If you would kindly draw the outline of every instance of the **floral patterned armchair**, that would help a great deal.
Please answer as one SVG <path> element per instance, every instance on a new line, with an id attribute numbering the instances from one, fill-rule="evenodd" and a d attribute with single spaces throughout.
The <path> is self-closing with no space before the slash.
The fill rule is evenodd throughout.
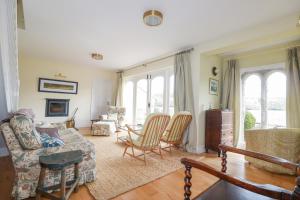
<path id="1" fill-rule="evenodd" d="M 103 115 L 100 115 L 99 117 L 101 121 L 106 121 L 111 122 L 111 121 L 115 122 L 116 128 L 116 130 L 119 130 L 119 127 L 124 126 L 124 119 L 126 111 L 125 107 L 109 106 L 108 105 L 107 114 Z"/>

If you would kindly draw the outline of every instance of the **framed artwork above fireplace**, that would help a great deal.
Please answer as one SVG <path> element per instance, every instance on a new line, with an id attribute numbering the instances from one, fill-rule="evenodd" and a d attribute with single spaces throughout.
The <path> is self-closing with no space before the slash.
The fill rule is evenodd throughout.
<path id="1" fill-rule="evenodd" d="M 47 117 L 67 117 L 69 113 L 69 99 L 51 99 L 47 98 L 46 100 L 46 104 L 45 115 Z"/>
<path id="2" fill-rule="evenodd" d="M 53 79 L 39 78 L 38 89 L 39 92 L 59 93 L 76 94 L 77 94 L 78 90 L 78 82 L 69 81 L 57 80 Z"/>

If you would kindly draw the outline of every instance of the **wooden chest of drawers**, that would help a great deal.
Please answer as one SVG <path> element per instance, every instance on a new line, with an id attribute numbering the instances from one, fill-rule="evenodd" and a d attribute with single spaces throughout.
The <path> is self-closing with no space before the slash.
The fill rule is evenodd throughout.
<path id="1" fill-rule="evenodd" d="M 218 156 L 220 156 L 220 152 L 218 148 L 219 143 L 220 144 L 225 144 L 231 146 L 233 145 L 233 113 L 229 111 L 224 111 L 217 109 L 213 110 L 208 110 L 206 111 L 205 122 L 205 148 L 207 153 L 209 148 L 210 149 L 218 152 Z"/>

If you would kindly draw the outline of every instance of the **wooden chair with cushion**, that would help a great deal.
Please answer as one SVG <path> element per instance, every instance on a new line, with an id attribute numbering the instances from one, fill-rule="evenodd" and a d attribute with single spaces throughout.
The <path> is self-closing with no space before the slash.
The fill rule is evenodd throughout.
<path id="1" fill-rule="evenodd" d="M 190 200 L 192 183 L 191 182 L 192 177 L 191 172 L 192 167 L 197 168 L 206 172 L 219 178 L 220 180 L 194 199 L 199 200 L 217 199 L 240 200 L 268 200 L 272 199 L 289 200 L 300 200 L 300 166 L 287 160 L 263 154 L 245 150 L 235 148 L 223 145 L 219 145 L 219 147 L 222 152 L 222 168 L 221 172 L 213 168 L 202 162 L 198 162 L 194 160 L 184 158 L 180 161 L 185 165 L 185 175 L 186 175 L 184 179 L 185 183 L 184 190 L 185 190 L 184 197 L 185 200 Z M 268 162 L 273 163 L 294 171 L 297 172 L 297 180 L 296 185 L 294 191 L 290 191 L 273 185 L 267 184 L 258 184 L 242 179 L 237 178 L 226 174 L 227 166 L 226 167 L 227 159 L 227 152 L 231 152 L 243 155 L 262 160 Z"/>
<path id="2" fill-rule="evenodd" d="M 186 111 L 182 111 L 177 113 L 172 117 L 172 118 L 166 129 L 163 134 L 161 141 L 167 144 L 168 146 L 163 149 L 165 149 L 169 148 L 170 153 L 171 151 L 172 146 L 179 146 L 182 142 L 182 141 L 184 134 L 185 131 L 191 122 L 192 120 L 192 115 L 190 112 Z"/>
<path id="3" fill-rule="evenodd" d="M 162 159 L 160 141 L 161 137 L 167 126 L 170 120 L 170 116 L 169 115 L 161 114 L 150 114 L 147 118 L 144 125 L 144 126 L 140 133 L 134 130 L 129 126 L 127 124 L 126 126 L 128 130 L 128 136 L 125 142 L 126 146 L 123 155 L 124 158 L 125 154 L 129 155 L 137 159 L 144 161 L 146 165 L 146 152 L 152 152 L 160 155 Z M 143 154 L 139 155 L 135 155 L 134 148 L 139 150 L 143 152 Z M 127 152 L 129 146 L 132 150 L 132 154 Z M 140 156 L 144 156 L 144 159 L 141 159 Z M 158 149 L 158 152 L 154 151 Z"/>

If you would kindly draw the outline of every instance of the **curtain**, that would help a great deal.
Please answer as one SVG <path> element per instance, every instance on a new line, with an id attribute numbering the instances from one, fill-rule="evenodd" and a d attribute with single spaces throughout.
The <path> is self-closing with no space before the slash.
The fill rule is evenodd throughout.
<path id="1" fill-rule="evenodd" d="M 287 68 L 287 126 L 290 128 L 300 128 L 300 62 L 299 64 L 300 58 L 300 47 L 294 47 L 296 48 L 288 49 Z"/>
<path id="2" fill-rule="evenodd" d="M 234 125 L 234 145 L 237 146 L 239 138 L 241 126 L 240 125 L 243 120 L 241 118 L 240 111 L 241 113 L 240 104 L 240 84 L 239 69 L 237 66 L 237 61 L 235 60 L 230 60 L 227 62 L 227 66 L 224 66 L 222 72 L 221 96 L 221 108 L 225 110 L 225 109 L 233 111 Z"/>
<path id="3" fill-rule="evenodd" d="M 122 103 L 123 99 L 123 72 L 121 71 L 119 72 L 117 72 L 117 88 L 115 100 L 115 105 L 118 106 L 123 106 L 123 101 Z"/>
<path id="4" fill-rule="evenodd" d="M 179 53 L 175 55 L 174 66 L 174 105 L 175 113 L 181 111 L 188 111 L 192 113 L 193 119 L 188 130 L 185 133 L 183 141 L 183 145 L 186 150 L 190 152 L 197 152 L 197 129 L 196 125 L 194 107 L 194 103 L 192 87 L 191 67 L 190 58 L 190 51 L 184 51 L 186 52 Z"/>
<path id="5" fill-rule="evenodd" d="M 1 80 L 4 87 L 7 112 L 13 112 L 17 110 L 18 106 L 19 88 L 18 65 L 17 37 L 17 4 L 16 0 L 0 0 L 0 44 L 1 62 L 0 66 L 1 66 L 2 73 L 0 73 L 2 76 Z"/>

